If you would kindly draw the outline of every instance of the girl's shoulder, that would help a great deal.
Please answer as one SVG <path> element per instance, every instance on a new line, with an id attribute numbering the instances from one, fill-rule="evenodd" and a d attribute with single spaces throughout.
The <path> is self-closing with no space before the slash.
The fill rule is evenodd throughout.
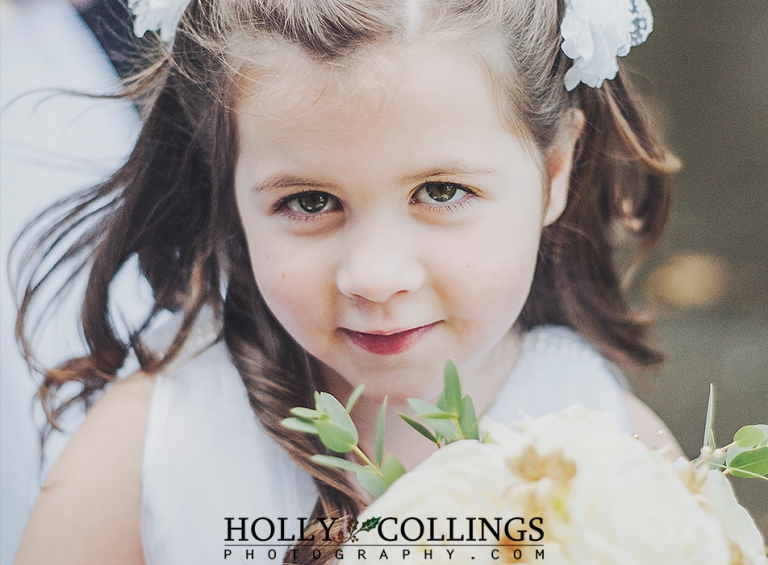
<path id="1" fill-rule="evenodd" d="M 282 516 L 288 518 L 286 530 L 293 530 L 299 517 L 310 515 L 318 494 L 311 477 L 299 468 L 261 426 L 249 403 L 247 390 L 209 313 L 202 313 L 180 355 L 163 371 L 151 377 L 141 373 L 116 381 L 92 407 L 83 423 L 53 468 L 32 515 L 19 555 L 18 563 L 111 563 L 125 565 L 219 562 L 228 517 Z M 178 316 L 149 334 L 145 342 L 153 350 L 162 351 L 172 339 L 178 327 Z"/>
<path id="2" fill-rule="evenodd" d="M 29 563 L 89 564 L 112 563 L 116 565 L 143 565 L 140 534 L 141 489 L 140 476 L 145 427 L 154 385 L 152 377 L 138 373 L 117 382 L 94 404 L 83 424 L 74 435 L 47 477 L 30 518 L 16 561 L 18 565 Z"/>

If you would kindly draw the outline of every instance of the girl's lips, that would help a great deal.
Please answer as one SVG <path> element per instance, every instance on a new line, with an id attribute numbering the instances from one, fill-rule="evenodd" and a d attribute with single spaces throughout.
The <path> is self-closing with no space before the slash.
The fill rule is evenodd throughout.
<path id="1" fill-rule="evenodd" d="M 424 335 L 437 325 L 437 322 L 427 325 L 389 334 L 358 332 L 342 328 L 343 333 L 350 338 L 351 341 L 361 348 L 371 353 L 382 355 L 393 355 L 401 353 L 413 346 Z"/>

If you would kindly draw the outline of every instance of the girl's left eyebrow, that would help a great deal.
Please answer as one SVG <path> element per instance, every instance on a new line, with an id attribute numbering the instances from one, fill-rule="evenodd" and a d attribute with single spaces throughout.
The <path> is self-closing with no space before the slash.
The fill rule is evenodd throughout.
<path id="1" fill-rule="evenodd" d="M 478 166 L 473 166 L 462 163 L 453 163 L 444 166 L 440 166 L 431 168 L 413 175 L 406 176 L 401 181 L 402 184 L 414 184 L 426 181 L 432 178 L 475 175 L 490 174 L 501 174 L 493 168 Z"/>

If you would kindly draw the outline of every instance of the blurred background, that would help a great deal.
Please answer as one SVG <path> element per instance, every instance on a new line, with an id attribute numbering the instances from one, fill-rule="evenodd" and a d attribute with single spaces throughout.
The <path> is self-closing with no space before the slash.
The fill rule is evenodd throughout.
<path id="1" fill-rule="evenodd" d="M 631 79 L 663 131 L 664 138 L 684 164 L 677 178 L 671 222 L 665 239 L 638 273 L 632 288 L 635 301 L 649 309 L 656 319 L 657 334 L 668 355 L 668 363 L 657 378 L 634 386 L 635 392 L 653 408 L 669 426 L 690 459 L 698 455 L 703 439 L 709 384 L 714 383 L 716 396 L 715 436 L 719 446 L 727 444 L 742 425 L 768 422 L 768 2 L 762 0 L 721 1 L 717 0 L 651 0 L 656 26 L 647 43 L 631 52 L 627 59 Z M 755 517 L 764 534 L 768 534 L 768 481 L 737 479 L 733 481 L 738 498 Z"/>
<path id="2" fill-rule="evenodd" d="M 124 161 L 135 140 L 140 120 L 131 103 L 98 100 L 62 94 L 61 90 L 104 94 L 118 91 L 119 83 L 117 71 L 131 72 L 131 55 L 137 44 L 130 30 L 130 18 L 126 5 L 120 2 L 49 0 L 0 0 L 0 565 L 11 565 L 43 476 L 69 439 L 69 433 L 53 435 L 47 447 L 45 465 L 40 460 L 37 428 L 44 422 L 40 409 L 33 410 L 36 385 L 18 351 L 14 337 L 15 310 L 8 281 L 8 251 L 22 227 L 44 207 L 77 190 L 104 180 Z M 75 327 L 63 323 L 52 325 L 40 339 L 45 344 L 42 361 L 50 366 L 84 350 Z M 77 287 L 72 297 L 64 302 L 62 319 L 77 319 Z M 75 409 L 65 425 L 67 432 L 76 429 L 83 415 Z M 105 55 L 101 42 L 113 54 L 114 64 Z"/>
<path id="3" fill-rule="evenodd" d="M 768 6 L 767 0 L 651 0 L 656 26 L 647 43 L 630 54 L 625 62 L 631 79 L 661 128 L 665 139 L 684 165 L 677 179 L 672 220 L 665 240 L 638 272 L 631 288 L 634 300 L 656 317 L 658 338 L 669 355 L 667 366 L 653 379 L 635 379 L 634 391 L 666 421 L 690 459 L 697 456 L 702 442 L 709 384 L 716 388 L 715 434 L 719 445 L 728 443 L 737 429 L 748 423 L 768 423 L 768 92 Z M 1 528 L 0 565 L 10 565 L 43 473 L 37 459 L 36 433 L 30 417 L 35 386 L 14 349 L 12 307 L 6 269 L 8 246 L 26 219 L 57 198 L 106 177 L 124 159 L 135 138 L 139 121 L 133 106 L 39 93 L 16 100 L 20 94 L 45 87 L 114 93 L 122 77 L 137 68 L 133 55 L 142 43 L 131 35 L 129 15 L 122 0 L 0 0 L 0 101 L 2 121 L 2 200 L 2 340 L 0 471 Z M 738 479 L 733 482 L 740 501 L 750 510 L 764 533 L 768 533 L 768 481 Z M 51 360 L 79 346 L 60 337 L 77 335 L 69 329 L 50 341 Z"/>

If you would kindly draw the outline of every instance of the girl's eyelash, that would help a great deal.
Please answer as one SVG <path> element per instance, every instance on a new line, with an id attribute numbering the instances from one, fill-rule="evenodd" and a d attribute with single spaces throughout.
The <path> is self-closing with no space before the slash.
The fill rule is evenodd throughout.
<path id="1" fill-rule="evenodd" d="M 455 212 L 464 207 L 473 203 L 478 194 L 473 189 L 465 185 L 459 183 L 447 181 L 428 181 L 418 186 L 411 196 L 411 202 L 415 204 L 424 204 L 426 209 L 436 213 L 445 212 Z M 416 200 L 416 195 L 430 185 L 445 185 L 461 191 L 465 193 L 463 197 L 454 202 L 443 204 L 436 203 L 432 204 L 423 203 Z"/>
<path id="2" fill-rule="evenodd" d="M 445 181 L 430 181 L 420 184 L 410 197 L 410 202 L 414 204 L 423 204 L 426 209 L 433 213 L 454 212 L 472 203 L 477 194 L 474 190 L 462 184 Z M 322 210 L 316 213 L 298 213 L 289 209 L 288 204 L 304 195 L 313 194 L 320 194 L 328 197 L 329 201 L 339 206 L 338 199 L 325 192 L 313 190 L 305 190 L 290 194 L 278 200 L 272 207 L 273 213 L 287 218 L 294 221 L 313 221 L 323 214 Z M 451 187 L 456 190 L 465 193 L 463 197 L 456 201 L 443 204 L 436 202 L 432 204 L 416 201 L 416 195 L 420 191 L 434 185 L 441 185 Z M 331 211 L 338 209 L 334 207 Z"/>
<path id="3" fill-rule="evenodd" d="M 276 215 L 286 218 L 292 221 L 303 222 L 310 221 L 314 221 L 315 219 L 314 215 L 308 214 L 298 214 L 285 210 L 285 208 L 277 210 Z"/>
<path id="4" fill-rule="evenodd" d="M 465 197 L 460 200 L 453 203 L 438 207 L 434 207 L 438 210 L 437 211 L 453 213 L 457 212 L 460 209 L 473 204 L 475 199 L 474 193 L 468 192 L 469 198 Z"/>
<path id="5" fill-rule="evenodd" d="M 305 190 L 291 194 L 280 199 L 272 206 L 273 213 L 290 219 L 296 221 L 310 221 L 321 215 L 322 210 L 314 214 L 308 212 L 303 214 L 289 210 L 288 205 L 290 202 L 298 199 L 303 195 L 316 194 L 326 196 L 330 202 L 334 202 L 338 205 L 337 199 L 331 195 L 322 191 L 312 190 Z"/>

